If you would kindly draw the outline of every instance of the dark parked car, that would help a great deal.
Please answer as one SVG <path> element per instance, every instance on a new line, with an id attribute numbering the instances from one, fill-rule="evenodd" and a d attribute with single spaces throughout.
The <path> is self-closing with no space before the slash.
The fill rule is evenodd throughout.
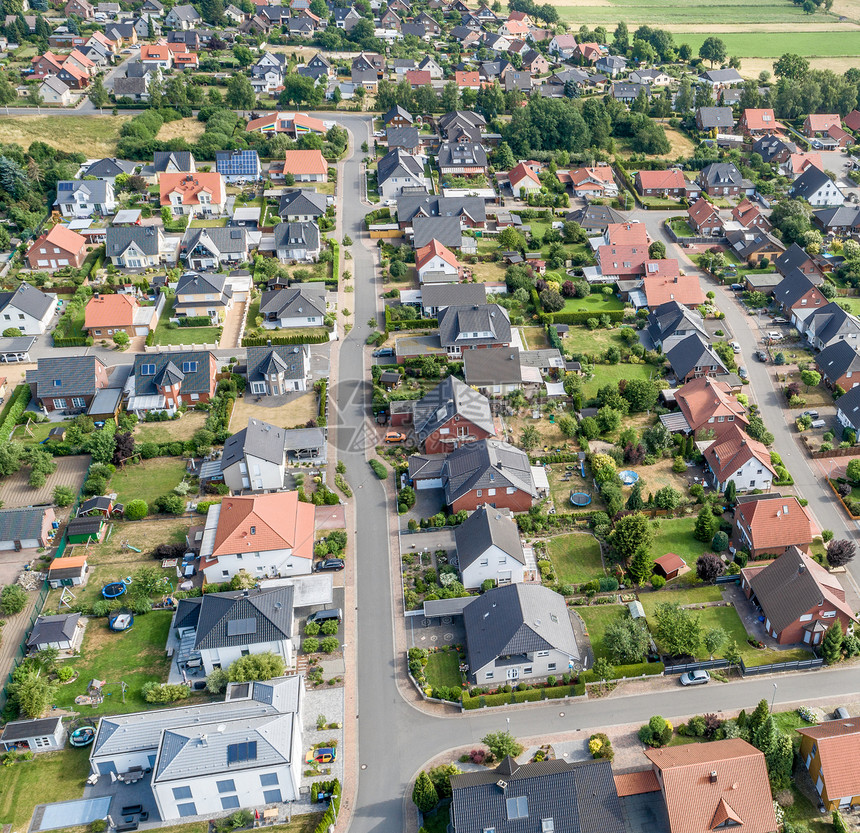
<path id="1" fill-rule="evenodd" d="M 345 563 L 343 559 L 337 558 L 333 558 L 316 562 L 313 569 L 318 572 L 323 571 L 339 571 L 344 569 Z"/>
<path id="2" fill-rule="evenodd" d="M 380 348 L 373 351 L 373 357 L 395 357 L 395 352 L 394 348 L 388 347 L 386 348 Z"/>
<path id="3" fill-rule="evenodd" d="M 766 362 L 768 357 L 764 350 L 757 350 L 754 355 L 759 361 Z"/>

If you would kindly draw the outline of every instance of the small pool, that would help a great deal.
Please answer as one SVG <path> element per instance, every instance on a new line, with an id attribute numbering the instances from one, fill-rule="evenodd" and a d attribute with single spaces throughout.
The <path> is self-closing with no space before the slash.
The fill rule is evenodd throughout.
<path id="1" fill-rule="evenodd" d="M 122 595 L 126 592 L 126 585 L 122 582 L 113 582 L 104 586 L 101 592 L 105 599 L 109 599 L 116 598 Z"/>
<path id="2" fill-rule="evenodd" d="M 618 472 L 619 477 L 624 485 L 630 486 L 634 484 L 639 480 L 639 476 L 637 472 L 630 470 L 623 470 Z"/>

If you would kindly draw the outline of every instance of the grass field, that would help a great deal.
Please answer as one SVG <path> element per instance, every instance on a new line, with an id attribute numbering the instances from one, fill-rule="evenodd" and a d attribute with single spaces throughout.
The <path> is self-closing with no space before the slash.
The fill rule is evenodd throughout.
<path id="1" fill-rule="evenodd" d="M 696 559 L 705 552 L 710 551 L 710 545 L 700 542 L 692 536 L 695 525 L 695 517 L 676 519 L 661 519 L 659 529 L 655 532 L 652 550 L 655 557 L 659 557 L 668 553 L 674 553 L 680 556 L 688 566 L 695 570 Z M 647 478 L 647 474 L 642 475 Z"/>
<path id="2" fill-rule="evenodd" d="M 146 460 L 136 465 L 128 465 L 114 474 L 110 481 L 109 488 L 117 493 L 117 502 L 124 503 L 134 499 L 143 499 L 152 507 L 156 498 L 169 493 L 182 481 L 185 473 L 185 465 L 180 458 L 165 457 Z"/>
<path id="3" fill-rule="evenodd" d="M 136 443 L 153 442 L 165 442 L 191 439 L 195 431 L 204 426 L 207 414 L 202 411 L 187 411 L 179 419 L 166 422 L 141 422 L 134 428 L 134 435 Z"/>
<path id="4" fill-rule="evenodd" d="M 548 541 L 547 548 L 557 576 L 561 583 L 583 583 L 599 577 L 604 574 L 599 542 L 591 535 L 584 533 L 574 533 L 553 538 Z"/>
<path id="5" fill-rule="evenodd" d="M 620 379 L 648 379 L 654 377 L 655 369 L 652 365 L 644 364 L 622 364 L 612 365 L 603 364 L 594 366 L 594 376 L 583 385 L 583 395 L 585 399 L 593 398 L 599 389 L 608 384 L 616 385 Z"/>
<path id="6" fill-rule="evenodd" d="M 603 657 L 609 659 L 603 641 L 606 630 L 609 625 L 628 616 L 628 611 L 625 605 L 598 605 L 586 607 L 577 607 L 576 611 L 582 618 L 585 623 L 595 659 Z"/>
<path id="7" fill-rule="evenodd" d="M 592 311 L 599 313 L 624 309 L 624 303 L 613 294 L 605 295 L 601 293 L 593 293 L 583 298 L 570 298 L 566 299 L 564 308 L 561 312 Z"/>
<path id="8" fill-rule="evenodd" d="M 429 685 L 436 687 L 457 687 L 461 685 L 462 677 L 459 667 L 459 654 L 453 651 L 430 653 L 425 670 L 425 675 Z"/>
<path id="9" fill-rule="evenodd" d="M 154 344 L 161 345 L 217 344 L 220 340 L 220 328 L 212 327 L 180 327 L 172 328 L 168 327 L 169 320 L 174 314 L 175 297 L 168 301 L 159 319 L 154 335 Z"/>
<path id="10" fill-rule="evenodd" d="M 115 155 L 117 139 L 121 125 L 130 119 L 130 115 L 106 116 L 46 116 L 3 117 L 0 121 L 0 143 L 7 144 L 16 143 L 27 149 L 32 142 L 49 140 L 51 145 L 62 151 L 71 152 L 82 152 L 89 158 Z"/>
<path id="11" fill-rule="evenodd" d="M 759 32 L 741 32 L 720 34 L 720 38 L 725 43 L 728 54 L 744 58 L 779 58 L 785 51 L 808 56 L 834 57 L 839 56 L 856 56 L 860 39 L 857 31 L 834 31 L 820 32 L 801 32 L 773 33 L 770 37 Z M 700 32 L 674 33 L 676 43 L 689 43 L 695 55 L 708 34 Z M 757 12 L 761 7 L 748 7 Z M 787 10 L 795 7 L 784 6 Z"/>
<path id="12" fill-rule="evenodd" d="M 167 141 L 180 138 L 184 139 L 190 143 L 194 142 L 202 136 L 205 130 L 205 123 L 200 121 L 194 117 L 189 117 L 166 123 L 161 126 L 156 138 L 160 141 Z"/>

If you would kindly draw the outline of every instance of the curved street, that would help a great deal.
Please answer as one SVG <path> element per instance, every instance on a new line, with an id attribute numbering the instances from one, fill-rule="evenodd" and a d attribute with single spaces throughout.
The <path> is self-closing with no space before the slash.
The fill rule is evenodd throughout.
<path id="1" fill-rule="evenodd" d="M 378 317 L 378 300 L 382 287 L 362 220 L 369 209 L 362 201 L 362 141 L 371 140 L 370 116 L 342 115 L 337 120 L 353 133 L 354 153 L 342 166 L 340 196 L 344 233 L 353 238 L 352 261 L 345 264 L 354 273 L 353 328 L 340 344 L 338 381 L 333 396 L 337 414 L 332 414 L 339 459 L 343 460 L 355 492 L 357 633 L 351 636 L 356 654 L 358 708 L 345 718 L 358 723 L 358 788 L 351 819 L 353 833 L 406 830 L 403 795 L 416 771 L 429 759 L 448 749 L 477 743 L 486 732 L 505 729 L 509 717 L 511 733 L 523 738 L 646 721 L 655 712 L 672 719 L 694 713 L 729 711 L 754 706 L 758 700 L 774 697 L 777 704 L 821 700 L 823 691 L 830 697 L 853 695 L 859 688 L 856 668 L 750 679 L 730 684 L 661 692 L 659 698 L 643 695 L 573 702 L 555 701 L 532 707 L 476 711 L 442 718 L 415 709 L 398 691 L 397 669 L 403 658 L 396 656 L 388 525 L 390 511 L 382 484 L 370 474 L 365 452 L 376 444 L 370 415 L 366 338 L 370 331 L 366 320 Z"/>

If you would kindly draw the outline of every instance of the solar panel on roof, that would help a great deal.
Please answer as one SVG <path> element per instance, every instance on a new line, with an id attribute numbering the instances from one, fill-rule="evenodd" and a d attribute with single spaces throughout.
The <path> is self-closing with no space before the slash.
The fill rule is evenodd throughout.
<path id="1" fill-rule="evenodd" d="M 256 632 L 256 619 L 252 618 L 242 618 L 244 619 L 229 620 L 227 623 L 227 636 L 235 636 L 252 634 Z"/>
<path id="2" fill-rule="evenodd" d="M 59 191 L 70 191 L 74 190 L 74 182 L 59 182 L 57 186 Z"/>

